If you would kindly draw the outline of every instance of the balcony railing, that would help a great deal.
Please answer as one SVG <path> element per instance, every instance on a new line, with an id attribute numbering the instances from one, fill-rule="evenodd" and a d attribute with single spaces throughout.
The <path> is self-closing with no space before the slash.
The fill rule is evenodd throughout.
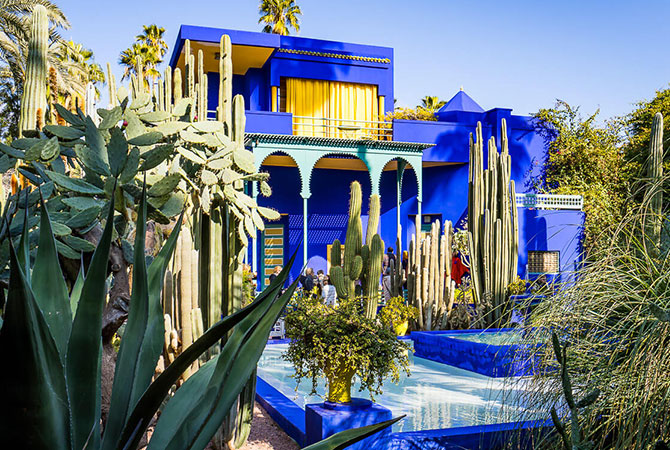
<path id="1" fill-rule="evenodd" d="M 381 120 L 363 120 L 341 119 L 300 116 L 293 116 L 293 121 L 292 126 L 294 135 L 321 137 L 329 137 L 347 139 L 392 140 L 393 136 L 392 122 Z"/>
<path id="2" fill-rule="evenodd" d="M 544 209 L 577 210 L 582 210 L 583 206 L 583 197 L 579 195 L 538 194 L 526 193 L 518 193 L 516 196 L 516 201 L 517 207 Z"/>

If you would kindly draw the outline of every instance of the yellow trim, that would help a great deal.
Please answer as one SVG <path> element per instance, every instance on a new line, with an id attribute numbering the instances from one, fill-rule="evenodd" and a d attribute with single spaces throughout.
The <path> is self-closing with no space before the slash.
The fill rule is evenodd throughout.
<path id="1" fill-rule="evenodd" d="M 277 97 L 277 86 L 272 86 L 271 89 L 271 112 L 277 112 L 278 110 Z"/>
<path id="2" fill-rule="evenodd" d="M 288 49 L 279 49 L 276 51 L 283 53 L 296 54 L 314 56 L 361 61 L 378 63 L 385 64 L 390 64 L 391 62 L 389 58 L 384 58 L 368 57 L 357 55 L 351 55 L 338 53 L 320 52 L 302 50 Z"/>

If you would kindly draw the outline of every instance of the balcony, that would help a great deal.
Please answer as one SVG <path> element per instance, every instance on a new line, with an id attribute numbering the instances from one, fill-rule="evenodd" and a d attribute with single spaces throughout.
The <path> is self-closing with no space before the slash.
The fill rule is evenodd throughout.
<path id="1" fill-rule="evenodd" d="M 339 138 L 346 139 L 381 140 L 392 140 L 393 136 L 392 122 L 381 120 L 357 120 L 302 116 L 292 116 L 292 134 L 302 136 Z"/>

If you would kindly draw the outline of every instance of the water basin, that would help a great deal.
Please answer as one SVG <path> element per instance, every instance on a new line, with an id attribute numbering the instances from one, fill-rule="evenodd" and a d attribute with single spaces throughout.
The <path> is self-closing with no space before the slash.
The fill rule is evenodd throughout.
<path id="1" fill-rule="evenodd" d="M 375 397 L 375 401 L 391 410 L 394 416 L 406 414 L 406 418 L 394 426 L 394 431 L 415 431 L 512 422 L 518 420 L 520 416 L 516 398 L 525 385 L 525 380 L 508 380 L 504 378 L 495 378 L 418 357 L 411 356 L 411 376 L 402 375 L 399 385 L 388 382 L 383 386 L 384 394 Z M 323 398 L 318 395 L 310 395 L 311 380 L 303 380 L 297 388 L 292 365 L 282 358 L 282 353 L 286 351 L 288 344 L 274 344 L 266 347 L 258 366 L 258 375 L 285 396 L 304 409 L 305 404 L 322 402 Z M 358 392 L 361 383 L 353 383 L 352 396 L 369 398 L 366 392 Z M 317 390 L 320 395 L 325 395 L 326 391 L 325 380 L 321 380 Z M 524 420 L 529 417 L 525 411 Z"/>

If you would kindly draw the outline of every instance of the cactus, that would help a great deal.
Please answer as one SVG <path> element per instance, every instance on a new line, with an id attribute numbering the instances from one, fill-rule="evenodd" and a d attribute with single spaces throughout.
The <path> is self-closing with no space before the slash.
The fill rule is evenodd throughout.
<path id="1" fill-rule="evenodd" d="M 476 139 L 470 136 L 470 165 L 468 203 L 468 210 L 470 265 L 474 296 L 476 306 L 487 312 L 484 321 L 489 325 L 504 321 L 508 313 L 506 287 L 516 278 L 518 259 L 518 222 L 515 195 L 514 181 L 510 179 L 511 163 L 508 147 L 506 122 L 503 118 L 501 136 L 501 153 L 498 152 L 494 136 L 488 140 L 488 169 L 483 169 L 483 143 L 481 123 L 477 124 Z"/>
<path id="2" fill-rule="evenodd" d="M 572 386 L 572 382 L 567 370 L 567 345 L 561 345 L 555 331 L 552 331 L 552 344 L 555 356 L 560 366 L 560 375 L 563 393 L 570 412 L 571 429 L 569 435 L 561 421 L 554 406 L 551 407 L 551 417 L 555 427 L 562 441 L 564 450 L 583 449 L 592 448 L 594 443 L 584 440 L 583 432 L 579 423 L 579 410 L 592 405 L 598 398 L 601 392 L 597 389 L 593 390 L 588 393 L 579 401 L 575 402 Z"/>
<path id="3" fill-rule="evenodd" d="M 232 47 L 230 37 L 225 35 L 220 38 L 219 82 L 219 98 L 217 110 L 217 119 L 225 124 L 229 124 L 231 119 L 232 103 L 232 81 L 233 77 L 232 60 Z"/>
<path id="4" fill-rule="evenodd" d="M 425 330 L 444 329 L 453 307 L 453 302 L 455 285 L 451 279 L 451 260 L 453 236 L 452 222 L 447 221 L 442 230 L 438 220 L 432 224 L 430 233 L 424 237 L 413 235 L 410 241 L 407 281 L 408 293 L 408 303 L 419 310 L 418 327 Z M 417 215 L 416 224 L 416 231 L 420 233 L 420 220 Z"/>
<path id="5" fill-rule="evenodd" d="M 660 112 L 655 114 L 652 122 L 648 160 L 647 166 L 648 188 L 647 195 L 649 199 L 649 218 L 646 222 L 646 236 L 652 250 L 652 254 L 658 254 L 658 249 L 660 246 L 661 239 L 663 196 L 662 180 L 663 170 L 663 117 Z"/>
<path id="6" fill-rule="evenodd" d="M 353 181 L 350 187 L 350 197 L 348 223 L 344 248 L 344 256 L 343 260 L 340 240 L 334 240 L 331 251 L 331 267 L 330 276 L 339 298 L 348 298 L 352 299 L 361 293 L 365 302 L 366 315 L 373 319 L 376 315 L 384 245 L 377 232 L 380 215 L 380 201 L 378 195 L 372 195 L 369 200 L 370 204 L 366 244 L 363 245 L 362 223 L 361 216 L 362 192 L 360 183 Z M 358 282 L 360 282 L 360 290 L 356 291 Z"/>
<path id="7" fill-rule="evenodd" d="M 117 100 L 116 81 L 113 73 L 112 72 L 110 63 L 107 63 L 106 67 L 107 69 L 107 78 L 109 93 L 109 105 L 108 109 L 112 109 L 114 107 L 118 105 Z"/>
<path id="8" fill-rule="evenodd" d="M 44 125 L 44 118 L 47 107 L 47 95 L 46 91 L 47 81 L 47 59 L 48 37 L 49 32 L 47 11 L 45 7 L 38 4 L 33 9 L 31 21 L 31 30 L 26 68 L 26 74 L 23 89 L 19 122 L 19 133 L 21 137 L 26 133 L 41 129 L 40 124 Z"/>

